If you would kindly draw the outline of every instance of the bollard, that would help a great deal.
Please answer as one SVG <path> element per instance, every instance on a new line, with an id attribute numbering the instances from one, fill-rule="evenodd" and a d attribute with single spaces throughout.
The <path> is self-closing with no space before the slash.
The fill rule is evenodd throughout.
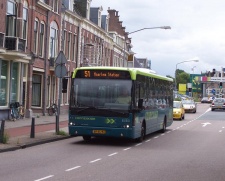
<path id="1" fill-rule="evenodd" d="M 35 117 L 32 117 L 31 130 L 30 134 L 30 138 L 35 138 Z"/>
<path id="2" fill-rule="evenodd" d="M 4 132 L 5 124 L 5 120 L 3 119 L 1 123 L 0 136 L 0 143 L 3 143 L 4 137 Z"/>

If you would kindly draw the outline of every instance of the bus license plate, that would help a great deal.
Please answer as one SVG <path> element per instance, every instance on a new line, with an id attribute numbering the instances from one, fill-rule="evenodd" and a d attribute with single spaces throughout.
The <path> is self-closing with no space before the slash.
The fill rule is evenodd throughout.
<path id="1" fill-rule="evenodd" d="M 104 130 L 93 130 L 93 133 L 96 134 L 106 134 L 106 131 Z"/>

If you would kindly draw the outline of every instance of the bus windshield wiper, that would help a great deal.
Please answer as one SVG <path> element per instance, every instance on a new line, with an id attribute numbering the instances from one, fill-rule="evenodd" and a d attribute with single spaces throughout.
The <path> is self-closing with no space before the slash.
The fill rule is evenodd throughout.
<path id="1" fill-rule="evenodd" d="M 118 111 L 110 109 L 104 109 L 104 111 L 107 111 L 113 113 L 126 114 L 125 112 Z"/>
<path id="2" fill-rule="evenodd" d="M 93 106 L 89 106 L 87 107 L 86 107 L 82 109 L 77 111 L 77 113 L 81 112 L 85 110 L 92 109 L 96 109 L 98 108 Z"/>

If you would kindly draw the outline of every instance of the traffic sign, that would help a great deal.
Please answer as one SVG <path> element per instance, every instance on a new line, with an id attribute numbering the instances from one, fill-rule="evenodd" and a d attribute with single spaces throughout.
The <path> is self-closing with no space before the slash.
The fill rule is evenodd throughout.
<path id="1" fill-rule="evenodd" d="M 66 76 L 67 72 L 66 66 L 64 65 L 62 65 L 58 64 L 55 68 L 55 73 L 56 77 L 60 78 L 64 78 L 62 77 Z"/>
<path id="2" fill-rule="evenodd" d="M 217 90 L 213 89 L 212 90 L 213 95 L 215 95 L 216 91 Z"/>
<path id="3" fill-rule="evenodd" d="M 64 53 L 62 52 L 64 51 L 60 51 L 55 61 L 56 64 L 63 64 L 67 63 L 67 60 Z"/>

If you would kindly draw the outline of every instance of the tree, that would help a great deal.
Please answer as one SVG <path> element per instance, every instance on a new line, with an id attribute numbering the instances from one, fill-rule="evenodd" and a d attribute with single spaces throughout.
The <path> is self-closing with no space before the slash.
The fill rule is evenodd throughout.
<path id="1" fill-rule="evenodd" d="M 176 77 L 177 85 L 182 84 L 186 84 L 190 82 L 190 74 L 189 74 L 182 70 L 178 69 L 177 69 L 176 73 Z"/>

